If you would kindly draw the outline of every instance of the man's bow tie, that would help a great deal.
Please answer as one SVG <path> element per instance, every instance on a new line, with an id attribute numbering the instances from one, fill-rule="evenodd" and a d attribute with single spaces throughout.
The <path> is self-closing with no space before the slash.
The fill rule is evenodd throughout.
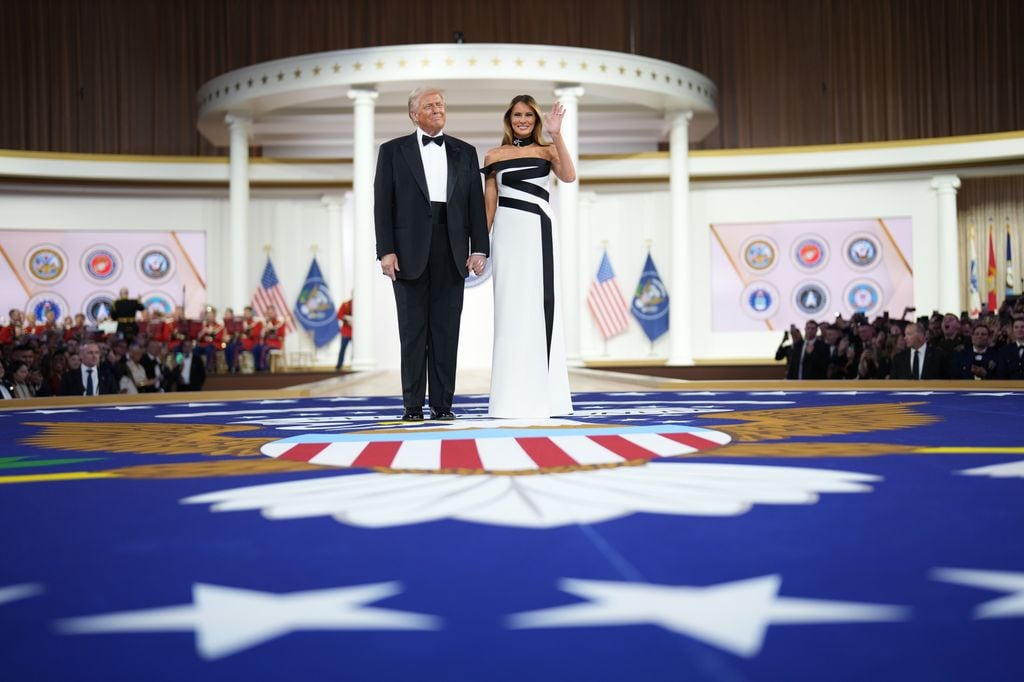
<path id="1" fill-rule="evenodd" d="M 425 146 L 432 142 L 440 146 L 444 143 L 444 134 L 432 137 L 425 135 L 422 138 L 422 145 Z"/>

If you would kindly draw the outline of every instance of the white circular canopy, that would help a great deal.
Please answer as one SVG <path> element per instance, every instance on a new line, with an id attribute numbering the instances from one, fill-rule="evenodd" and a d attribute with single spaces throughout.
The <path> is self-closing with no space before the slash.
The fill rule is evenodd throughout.
<path id="1" fill-rule="evenodd" d="M 580 86 L 583 93 L 579 100 L 579 154 L 624 153 L 656 150 L 667 137 L 666 114 L 690 110 L 689 141 L 701 141 L 717 124 L 716 87 L 706 76 L 685 67 L 650 58 L 608 51 L 542 45 L 453 43 L 392 46 L 318 53 L 261 63 L 226 73 L 207 82 L 198 90 L 199 131 L 216 146 L 230 144 L 225 115 L 242 115 L 252 118 L 251 144 L 262 147 L 267 156 L 294 157 L 351 157 L 353 140 L 353 90 L 372 89 L 378 93 L 374 119 L 377 142 L 411 132 L 412 126 L 407 114 L 408 93 L 417 86 L 429 85 L 444 89 L 449 110 L 446 130 L 484 150 L 500 143 L 502 115 L 513 95 L 531 93 L 545 111 L 555 99 L 555 89 Z"/>

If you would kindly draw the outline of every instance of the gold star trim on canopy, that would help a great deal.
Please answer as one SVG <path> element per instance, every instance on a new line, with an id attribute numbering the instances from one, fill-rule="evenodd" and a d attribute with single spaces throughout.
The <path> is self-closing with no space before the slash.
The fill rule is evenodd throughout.
<path id="1" fill-rule="evenodd" d="M 320 72 L 321 72 L 321 68 L 320 66 L 316 66 L 313 68 L 313 72 L 314 76 L 319 76 Z"/>
<path id="2" fill-rule="evenodd" d="M 477 59 L 475 58 L 470 58 L 467 60 L 470 67 L 475 66 L 477 63 Z"/>
<path id="3" fill-rule="evenodd" d="M 255 81 L 251 78 L 250 77 L 247 81 L 247 86 L 252 89 L 254 82 Z"/>
<path id="4" fill-rule="evenodd" d="M 429 59 L 425 58 L 421 60 L 421 65 L 424 67 L 428 67 L 430 63 Z"/>
<path id="5" fill-rule="evenodd" d="M 342 68 L 340 64 L 335 63 L 332 67 L 332 69 L 334 73 L 338 73 L 341 69 Z"/>
<path id="6" fill-rule="evenodd" d="M 265 73 L 261 78 L 261 82 L 264 84 L 266 84 L 267 83 L 269 79 L 267 75 Z"/>
<path id="7" fill-rule="evenodd" d="M 450 57 L 449 57 L 445 59 L 445 64 L 450 67 L 454 65 L 454 59 Z"/>
<path id="8" fill-rule="evenodd" d="M 383 69 L 385 64 L 382 60 L 378 60 L 375 64 L 375 66 L 378 70 Z"/>
<path id="9" fill-rule="evenodd" d="M 277 76 L 277 80 L 280 81 L 281 81 L 284 79 L 285 75 L 283 72 L 278 72 Z"/>
<path id="10" fill-rule="evenodd" d="M 404 69 L 405 68 L 407 64 L 407 60 L 403 59 L 402 59 L 398 61 L 399 67 Z"/>
<path id="11" fill-rule="evenodd" d="M 584 71 L 588 69 L 588 63 L 584 62 L 581 62 L 580 65 L 581 70 L 585 70 Z"/>
<path id="12" fill-rule="evenodd" d="M 565 69 L 566 68 L 568 64 L 567 61 L 563 60 L 562 59 L 559 63 L 560 67 L 563 69 Z"/>
<path id="13" fill-rule="evenodd" d="M 517 58 L 515 61 L 517 67 L 522 67 L 525 61 L 521 58 Z"/>
<path id="14" fill-rule="evenodd" d="M 495 57 L 491 60 L 493 65 L 495 66 L 499 66 L 501 62 L 500 58 Z"/>
<path id="15" fill-rule="evenodd" d="M 292 73 L 294 73 L 294 77 L 297 79 L 301 77 L 302 71 L 301 69 L 297 69 Z"/>
<path id="16" fill-rule="evenodd" d="M 361 71 L 363 65 L 359 62 L 356 62 L 354 65 L 354 69 L 357 71 Z"/>
<path id="17" fill-rule="evenodd" d="M 538 60 L 538 64 L 540 67 L 544 67 L 546 64 L 546 60 L 542 59 L 540 59 Z"/>

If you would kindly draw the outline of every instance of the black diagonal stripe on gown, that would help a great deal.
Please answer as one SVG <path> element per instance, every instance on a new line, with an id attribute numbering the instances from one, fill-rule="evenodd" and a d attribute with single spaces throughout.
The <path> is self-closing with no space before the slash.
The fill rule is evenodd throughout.
<path id="1" fill-rule="evenodd" d="M 546 343 L 548 364 L 550 365 L 550 357 L 554 318 L 554 273 L 552 223 L 547 214 L 536 204 L 508 197 L 499 197 L 498 205 L 537 214 L 540 220 L 541 234 L 543 285 L 543 302 L 545 318 Z M 508 160 L 506 164 L 512 166 L 534 164 L 530 167 L 507 171 L 502 176 L 502 183 L 511 188 L 536 196 L 546 202 L 549 202 L 549 192 L 525 180 L 529 179 L 546 177 L 550 171 L 550 163 L 543 159 L 532 158 Z"/>

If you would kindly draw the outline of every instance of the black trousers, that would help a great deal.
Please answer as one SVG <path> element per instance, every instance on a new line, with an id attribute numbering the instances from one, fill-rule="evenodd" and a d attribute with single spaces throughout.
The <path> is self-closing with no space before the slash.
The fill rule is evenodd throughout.
<path id="1" fill-rule="evenodd" d="M 423 408 L 429 379 L 430 406 L 436 410 L 451 410 L 454 394 L 459 332 L 464 295 L 464 279 L 455 266 L 445 222 L 444 204 L 432 205 L 435 221 L 431 229 L 430 252 L 427 268 L 419 278 L 412 280 L 396 279 L 393 284 L 396 300 L 401 350 L 401 370 L 404 408 L 409 409 Z"/>

